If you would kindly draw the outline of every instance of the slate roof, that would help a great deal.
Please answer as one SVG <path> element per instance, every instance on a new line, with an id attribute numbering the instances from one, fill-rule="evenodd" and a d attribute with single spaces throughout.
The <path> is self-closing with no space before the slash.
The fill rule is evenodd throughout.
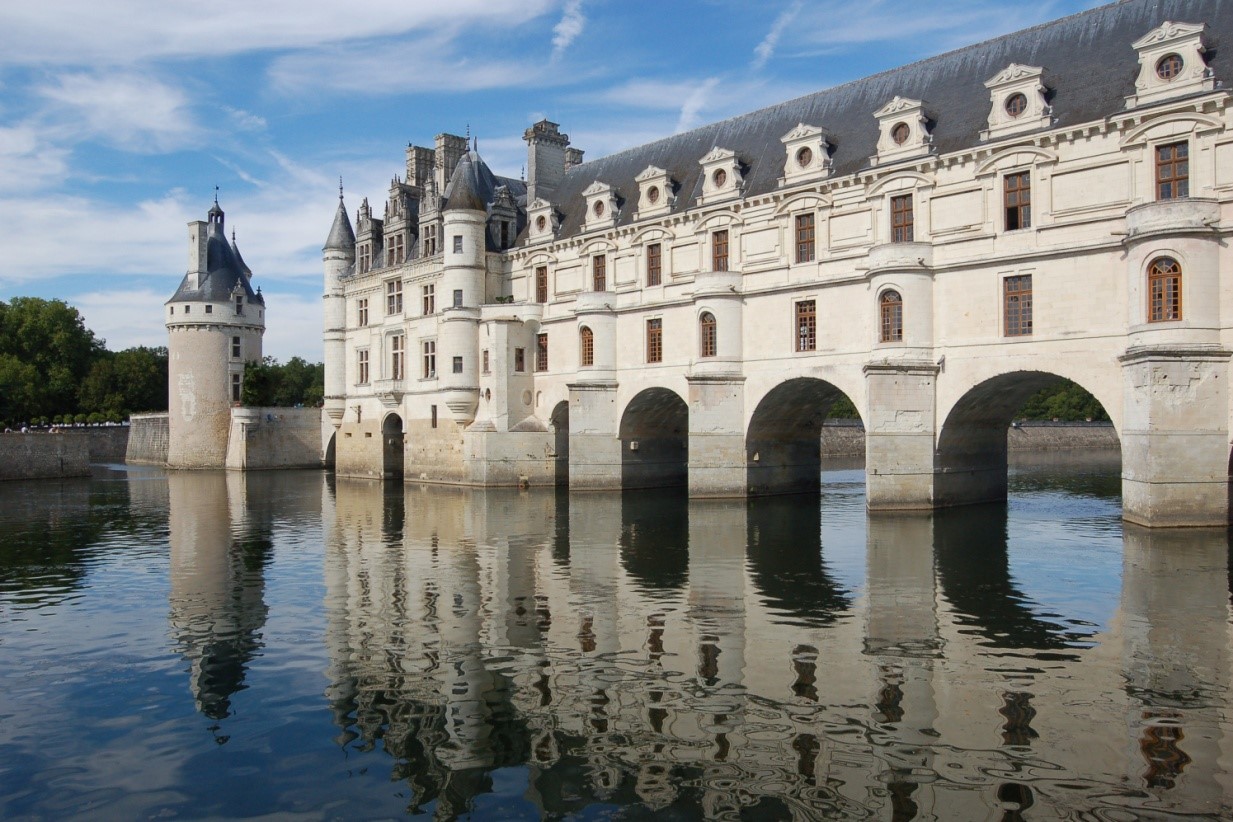
<path id="1" fill-rule="evenodd" d="M 825 128 L 833 145 L 833 177 L 848 175 L 867 167 L 880 133 L 873 113 L 896 96 L 922 100 L 931 122 L 936 153 L 944 154 L 980 144 L 979 134 L 987 125 L 991 97 L 984 83 L 1011 63 L 1042 67 L 1057 128 L 1095 121 L 1125 110 L 1125 98 L 1133 93 L 1139 64 L 1132 43 L 1165 21 L 1206 24 L 1207 60 L 1217 79 L 1233 83 L 1233 50 L 1223 46 L 1233 42 L 1233 0 L 1125 0 L 818 92 L 591 161 L 569 169 L 551 198 L 563 214 L 560 237 L 580 233 L 585 215 L 584 189 L 597 181 L 612 185 L 624 202 L 617 225 L 632 223 L 638 189 L 634 178 L 650 165 L 665 169 L 678 186 L 674 213 L 694 207 L 702 184 L 699 160 L 714 147 L 732 150 L 746 165 L 745 196 L 767 193 L 776 189 L 787 156 L 780 138 L 800 123 Z"/>
<path id="2" fill-rule="evenodd" d="M 188 289 L 189 280 L 187 273 L 173 296 L 166 302 L 227 302 L 232 299 L 234 290 L 238 284 L 248 301 L 264 306 L 264 300 L 261 294 L 253 290 L 249 278 L 245 273 L 246 267 L 236 254 L 226 236 L 221 221 L 207 225 L 207 272 L 198 289 Z"/>
<path id="3" fill-rule="evenodd" d="M 335 217 L 325 245 L 323 250 L 337 249 L 346 250 L 355 248 L 356 239 L 341 194 Z"/>
<path id="4" fill-rule="evenodd" d="M 470 150 L 460 158 L 445 189 L 444 198 L 445 202 L 444 210 L 462 209 L 485 210 L 493 201 L 497 186 L 506 186 L 517 201 L 525 200 L 526 182 L 495 175 L 475 150 Z"/>

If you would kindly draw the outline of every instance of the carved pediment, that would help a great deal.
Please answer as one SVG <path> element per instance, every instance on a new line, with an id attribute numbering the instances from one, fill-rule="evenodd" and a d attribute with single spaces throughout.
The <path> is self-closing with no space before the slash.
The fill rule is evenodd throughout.
<path id="1" fill-rule="evenodd" d="M 1038 79 L 1042 74 L 1043 68 L 1012 63 L 992 78 L 983 83 L 988 89 L 1026 79 Z"/>
<path id="2" fill-rule="evenodd" d="M 895 96 L 892 100 L 878 110 L 874 112 L 874 116 L 879 119 L 915 110 L 919 110 L 923 108 L 923 101 Z"/>
<path id="3" fill-rule="evenodd" d="M 716 146 L 711 149 L 699 162 L 704 165 L 708 165 L 714 163 L 719 163 L 724 161 L 733 159 L 735 156 L 735 152 L 731 150 L 722 148 Z"/>
<path id="4" fill-rule="evenodd" d="M 590 185 L 583 191 L 583 195 L 587 197 L 598 196 L 606 193 L 611 190 L 611 186 L 597 180 Z"/>
<path id="5" fill-rule="evenodd" d="M 668 173 L 663 169 L 652 165 L 649 166 L 636 176 L 635 180 L 640 183 L 657 179 L 664 177 Z"/>
<path id="6" fill-rule="evenodd" d="M 1174 41 L 1203 35 L 1205 24 L 1192 24 L 1167 21 L 1160 26 L 1147 33 L 1144 37 L 1133 43 L 1132 47 L 1136 49 L 1142 49 L 1154 46 L 1163 45 Z"/>

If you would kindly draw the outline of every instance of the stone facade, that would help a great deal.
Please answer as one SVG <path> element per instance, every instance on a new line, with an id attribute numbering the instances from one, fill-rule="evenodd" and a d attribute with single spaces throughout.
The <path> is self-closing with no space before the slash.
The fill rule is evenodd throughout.
<path id="1" fill-rule="evenodd" d="M 527 130 L 529 181 L 496 177 L 463 138 L 439 135 L 434 149 L 408 148 L 406 179 L 394 178 L 383 221 L 362 204 L 356 237 L 341 201 L 325 251 L 327 440 L 333 442 L 338 473 L 464 484 L 550 484 L 567 478 L 571 491 L 685 483 L 695 498 L 786 492 L 817 486 L 821 424 L 834 401 L 849 397 L 865 424 L 869 508 L 877 510 L 919 509 L 1005 498 L 1008 423 L 1029 396 L 1063 377 L 1083 385 L 1106 407 L 1123 445 L 1125 518 L 1152 526 L 1226 523 L 1230 418 L 1228 376 L 1233 310 L 1227 235 L 1233 222 L 1233 117 L 1221 81 L 1233 78 L 1233 58 L 1207 46 L 1233 34 L 1233 8 L 1213 0 L 1130 0 L 586 163 L 551 122 Z"/>

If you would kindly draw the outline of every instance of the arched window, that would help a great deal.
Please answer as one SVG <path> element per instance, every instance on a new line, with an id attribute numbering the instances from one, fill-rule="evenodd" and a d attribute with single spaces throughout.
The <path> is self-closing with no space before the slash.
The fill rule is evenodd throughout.
<path id="1" fill-rule="evenodd" d="M 709 312 L 703 312 L 700 317 L 700 357 L 715 357 L 717 352 L 717 337 L 716 320 L 713 314 Z"/>
<path id="2" fill-rule="evenodd" d="M 883 293 L 880 298 L 880 341 L 884 343 L 889 342 L 901 342 L 903 338 L 903 306 L 901 297 L 898 292 L 891 290 Z"/>
<path id="3" fill-rule="evenodd" d="M 1180 264 L 1174 258 L 1163 257 L 1155 259 L 1150 265 L 1148 272 L 1148 322 L 1174 321 L 1182 319 L 1182 294 L 1181 290 L 1182 276 Z"/>
<path id="4" fill-rule="evenodd" d="M 592 331 L 589 327 L 583 326 L 580 330 L 580 364 L 583 366 L 592 366 L 594 363 L 594 336 Z"/>

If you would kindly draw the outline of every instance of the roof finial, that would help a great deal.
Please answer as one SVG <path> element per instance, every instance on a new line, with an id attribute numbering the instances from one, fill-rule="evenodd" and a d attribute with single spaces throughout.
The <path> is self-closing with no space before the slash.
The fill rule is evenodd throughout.
<path id="1" fill-rule="evenodd" d="M 231 234 L 232 244 L 234 245 L 236 241 L 236 237 L 234 225 Z"/>
<path id="2" fill-rule="evenodd" d="M 339 181 L 339 195 L 340 203 L 343 199 L 343 179 L 340 174 Z"/>
<path id="3" fill-rule="evenodd" d="M 217 206 L 218 204 L 218 200 L 219 186 L 215 184 L 214 191 L 214 205 Z"/>
<path id="4" fill-rule="evenodd" d="M 469 141 L 471 136 L 470 127 L 469 121 L 466 125 L 466 137 Z"/>

